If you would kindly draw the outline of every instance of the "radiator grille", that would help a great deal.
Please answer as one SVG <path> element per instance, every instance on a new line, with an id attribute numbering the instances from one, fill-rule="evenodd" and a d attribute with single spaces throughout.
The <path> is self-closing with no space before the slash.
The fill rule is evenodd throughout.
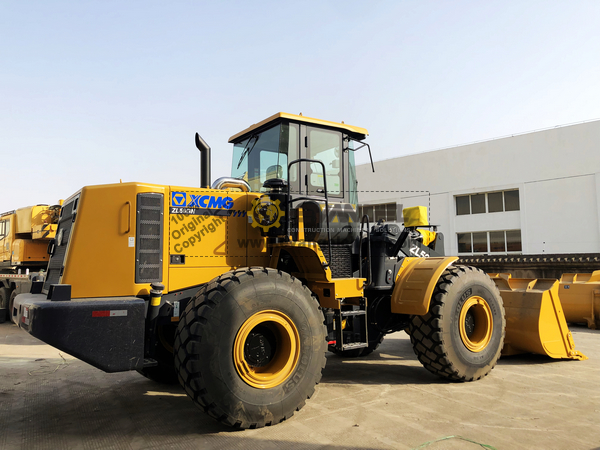
<path id="1" fill-rule="evenodd" d="M 61 213 L 58 224 L 55 240 L 54 252 L 49 261 L 46 277 L 42 292 L 47 293 L 51 284 L 59 284 L 64 269 L 64 265 L 71 234 L 77 213 L 76 207 L 79 200 L 79 195 L 62 206 Z"/>
<path id="2" fill-rule="evenodd" d="M 163 226 L 163 195 L 154 193 L 143 193 L 137 195 L 137 213 L 136 220 L 137 224 L 136 253 L 136 283 L 158 282 L 162 281 Z"/>
<path id="3" fill-rule="evenodd" d="M 330 267 L 332 271 L 332 278 L 349 278 L 353 277 L 351 259 L 351 254 L 352 244 L 332 245 L 332 260 L 330 263 Z M 319 245 L 327 261 L 329 258 L 329 249 L 328 245 Z"/>
<path id="4" fill-rule="evenodd" d="M 140 220 L 145 221 L 161 221 L 162 219 L 162 211 L 151 209 L 144 209 L 140 211 Z"/>

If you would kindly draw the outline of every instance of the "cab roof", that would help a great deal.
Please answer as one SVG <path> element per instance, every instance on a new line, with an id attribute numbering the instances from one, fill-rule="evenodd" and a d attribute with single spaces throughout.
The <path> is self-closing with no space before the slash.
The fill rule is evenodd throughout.
<path id="1" fill-rule="evenodd" d="M 323 120 L 304 116 L 281 112 L 279 112 L 258 123 L 252 125 L 246 129 L 230 137 L 228 141 L 229 143 L 238 142 L 249 136 L 253 132 L 258 129 L 265 127 L 272 123 L 274 124 L 283 120 L 287 120 L 298 123 L 302 123 L 312 125 L 318 125 L 339 130 L 345 132 L 353 138 L 359 140 L 363 140 L 368 135 L 368 131 L 364 128 L 359 127 L 346 124 Z"/>

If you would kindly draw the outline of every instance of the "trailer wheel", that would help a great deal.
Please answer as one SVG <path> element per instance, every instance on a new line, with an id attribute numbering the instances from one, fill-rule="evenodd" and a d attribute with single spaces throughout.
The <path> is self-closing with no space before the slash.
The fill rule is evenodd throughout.
<path id="1" fill-rule="evenodd" d="M 11 322 L 16 323 L 14 319 L 13 314 L 14 302 L 17 295 L 17 291 L 13 290 L 10 296 L 8 307 L 8 318 Z"/>
<path id="2" fill-rule="evenodd" d="M 8 306 L 9 300 L 10 292 L 8 288 L 4 287 L 0 287 L 0 310 L 5 310 L 7 315 L 9 312 Z M 0 315 L 0 323 L 3 323 L 6 319 Z"/>
<path id="3" fill-rule="evenodd" d="M 137 369 L 138 373 L 153 381 L 164 384 L 176 384 L 178 381 L 177 371 L 175 370 L 173 353 L 173 342 L 176 329 L 175 325 L 160 325 L 157 331 L 158 341 L 156 345 L 156 350 L 155 359 L 159 362 L 157 366 L 146 367 L 141 369 Z"/>
<path id="4" fill-rule="evenodd" d="M 239 428 L 257 428 L 278 423 L 290 417 L 304 405 L 306 400 L 312 396 L 326 362 L 326 329 L 323 315 L 316 300 L 308 288 L 297 279 L 284 272 L 266 268 L 246 268 L 225 273 L 201 288 L 185 309 L 175 337 L 175 365 L 181 384 L 195 403 L 214 419 L 227 425 Z"/>
<path id="5" fill-rule="evenodd" d="M 413 316 L 409 328 L 413 348 L 420 362 L 431 372 L 445 378 L 457 381 L 473 381 L 486 376 L 496 364 L 503 346 L 505 333 L 505 317 L 502 299 L 493 281 L 481 270 L 466 266 L 452 266 L 446 269 L 438 281 L 432 296 L 429 312 L 423 316 Z"/>

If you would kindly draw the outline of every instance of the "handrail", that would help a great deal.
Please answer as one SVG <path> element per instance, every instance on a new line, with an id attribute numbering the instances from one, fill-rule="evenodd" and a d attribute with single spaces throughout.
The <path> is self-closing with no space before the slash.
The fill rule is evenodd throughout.
<path id="1" fill-rule="evenodd" d="M 322 161 L 304 158 L 300 158 L 289 162 L 287 169 L 287 180 L 290 180 L 290 169 L 292 165 L 304 162 L 320 164 L 323 172 L 324 192 L 325 211 L 327 228 L 327 232 L 329 256 L 328 265 L 329 267 L 332 261 L 331 236 L 329 218 L 329 208 L 326 175 L 326 169 L 324 164 Z M 292 184 L 288 182 L 287 187 L 287 194 L 288 200 L 286 203 L 286 216 L 287 218 L 286 239 L 289 239 L 291 222 L 290 217 L 290 207 L 292 202 L 309 199 L 321 202 L 324 200 L 319 197 L 304 196 L 292 199 L 290 190 Z"/>
<path id="2" fill-rule="evenodd" d="M 363 278 L 362 261 L 362 253 L 363 233 L 366 231 L 363 229 L 365 222 L 367 226 L 366 230 L 367 240 L 367 250 L 368 254 L 367 256 L 368 260 L 367 261 L 369 269 L 369 277 L 366 284 L 367 286 L 371 284 L 372 280 L 371 250 L 370 239 L 370 229 L 369 216 L 365 214 L 361 219 L 361 226 L 359 236 L 359 278 Z"/>

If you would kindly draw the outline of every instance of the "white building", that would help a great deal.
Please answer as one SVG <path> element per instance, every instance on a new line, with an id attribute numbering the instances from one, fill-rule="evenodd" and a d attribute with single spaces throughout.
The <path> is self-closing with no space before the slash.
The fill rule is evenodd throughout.
<path id="1" fill-rule="evenodd" d="M 375 162 L 375 174 L 368 163 L 357 167 L 359 197 L 363 212 L 368 213 L 371 218 L 402 222 L 401 208 L 420 205 L 429 207 L 431 224 L 438 225 L 445 238 L 445 251 L 447 255 L 573 253 L 600 253 L 600 120 L 555 128 Z"/>

